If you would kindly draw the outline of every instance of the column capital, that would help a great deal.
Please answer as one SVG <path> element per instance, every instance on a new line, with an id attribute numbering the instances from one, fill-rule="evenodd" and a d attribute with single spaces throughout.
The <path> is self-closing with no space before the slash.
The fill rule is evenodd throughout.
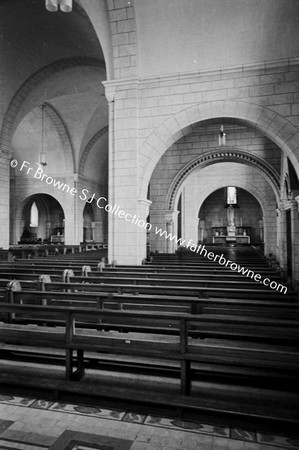
<path id="1" fill-rule="evenodd" d="M 166 223 L 174 223 L 177 218 L 179 211 L 175 210 L 165 210 L 165 215 Z"/>
<path id="2" fill-rule="evenodd" d="M 150 206 L 152 203 L 150 200 L 146 199 L 144 199 L 140 198 L 139 200 L 138 198 L 138 204 L 139 214 L 146 219 L 149 214 L 149 210 Z"/>
<path id="3" fill-rule="evenodd" d="M 144 199 L 140 198 L 139 200 L 138 198 L 138 202 L 140 205 L 150 207 L 150 206 L 152 203 L 152 201 L 148 199 Z"/>
<path id="4" fill-rule="evenodd" d="M 138 82 L 139 82 L 138 78 L 132 77 L 134 78 L 123 79 L 111 80 L 107 80 L 102 82 L 105 88 L 105 94 L 108 102 L 113 102 L 115 99 L 115 95 L 118 87 L 121 87 L 129 89 L 134 89 L 138 87 Z"/>
<path id="5" fill-rule="evenodd" d="M 280 211 L 285 211 L 289 209 L 291 209 L 298 206 L 299 209 L 299 202 L 298 204 L 299 197 L 298 195 L 295 199 L 289 200 L 285 200 L 281 201 L 278 209 L 282 210 Z"/>
<path id="6" fill-rule="evenodd" d="M 103 82 L 103 84 L 105 88 L 105 94 L 106 98 L 109 103 L 114 102 L 115 99 L 116 87 L 115 85 L 110 85 L 105 82 Z"/>
<path id="7" fill-rule="evenodd" d="M 157 210 L 159 209 L 152 211 L 151 214 L 153 216 L 155 215 L 160 216 L 164 214 L 164 215 L 166 218 L 169 217 L 176 218 L 180 212 L 177 210 L 161 209 Z"/>

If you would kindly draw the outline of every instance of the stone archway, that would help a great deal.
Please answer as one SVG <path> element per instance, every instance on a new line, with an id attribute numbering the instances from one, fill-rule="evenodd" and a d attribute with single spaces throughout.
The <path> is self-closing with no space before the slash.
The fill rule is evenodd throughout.
<path id="1" fill-rule="evenodd" d="M 24 243 L 30 244 L 46 242 L 48 243 L 55 242 L 64 242 L 64 226 L 65 216 L 64 211 L 60 203 L 51 195 L 39 193 L 41 194 L 34 194 L 28 197 L 23 201 L 18 210 L 16 219 L 15 230 L 17 241 Z M 34 227 L 30 222 L 30 210 L 34 202 L 36 204 L 38 211 L 38 223 Z M 55 240 L 55 236 L 58 238 Z"/>
<path id="2" fill-rule="evenodd" d="M 269 108 L 264 107 L 248 102 L 228 100 L 207 102 L 184 109 L 166 120 L 151 134 L 141 147 L 139 152 L 140 158 L 140 197 L 146 198 L 148 184 L 155 167 L 161 157 L 172 144 L 192 130 L 192 124 L 213 119 L 231 118 L 256 128 L 275 143 L 285 152 L 293 164 L 298 176 L 299 176 L 299 151 L 298 147 L 299 137 L 298 129 L 289 121 Z"/>
<path id="3" fill-rule="evenodd" d="M 263 172 L 253 165 L 248 165 L 237 161 L 233 162 L 228 160 L 220 160 L 215 164 L 210 164 L 200 167 L 200 166 L 191 171 L 181 184 L 179 189 L 177 189 L 171 203 L 172 207 L 151 212 L 151 221 L 153 224 L 153 229 L 159 228 L 166 229 L 166 224 L 170 217 L 176 222 L 178 217 L 177 209 L 178 201 L 181 195 L 184 196 L 183 205 L 188 211 L 187 218 L 181 235 L 183 239 L 191 239 L 196 243 L 198 234 L 198 212 L 203 201 L 214 191 L 231 183 L 235 186 L 244 189 L 257 199 L 262 208 L 264 219 L 264 225 L 265 253 L 276 253 L 277 238 L 276 229 L 276 210 L 278 198 L 278 190 L 274 188 L 269 179 Z M 151 250 L 155 250 L 166 251 L 167 248 L 165 238 L 161 239 L 156 233 L 151 233 Z M 173 226 L 173 231 L 175 235 L 177 227 Z"/>

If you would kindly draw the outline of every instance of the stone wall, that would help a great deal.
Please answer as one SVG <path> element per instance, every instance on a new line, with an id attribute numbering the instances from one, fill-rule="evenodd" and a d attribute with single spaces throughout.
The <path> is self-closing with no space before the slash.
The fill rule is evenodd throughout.
<path id="1" fill-rule="evenodd" d="M 290 159 L 298 174 L 299 136 L 299 99 L 298 95 L 299 67 L 297 61 L 289 60 L 271 63 L 256 64 L 228 69 L 149 78 L 105 82 L 106 96 L 110 100 L 113 113 L 113 128 L 110 141 L 110 155 L 109 190 L 114 200 L 130 210 L 138 210 L 138 201 L 146 198 L 150 179 L 160 159 L 171 146 L 194 131 L 193 127 L 213 118 L 219 124 L 224 117 L 255 130 L 257 134 L 250 137 L 255 140 L 248 152 L 261 151 L 253 146 L 275 143 Z M 122 222 L 116 225 L 117 219 L 110 216 L 111 227 L 114 231 L 111 251 L 117 260 L 140 263 L 145 254 L 144 240 L 140 235 L 144 230 L 132 229 L 129 224 Z M 276 162 L 271 161 L 278 170 L 278 153 L 273 144 Z M 188 159 L 189 155 L 182 151 L 182 157 Z M 127 237 L 132 235 L 132 240 L 126 241 Z M 135 250 L 131 252 L 130 246 L 134 246 Z M 145 209 L 144 218 L 148 215 Z"/>

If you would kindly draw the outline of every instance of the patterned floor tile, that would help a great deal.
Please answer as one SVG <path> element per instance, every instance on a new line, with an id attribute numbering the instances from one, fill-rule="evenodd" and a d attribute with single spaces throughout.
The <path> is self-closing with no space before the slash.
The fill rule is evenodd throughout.
<path id="1" fill-rule="evenodd" d="M 232 428 L 231 431 L 231 437 L 232 439 L 236 439 L 244 441 L 256 442 L 257 440 L 256 432 L 255 432 L 251 430 L 246 430 L 238 428 Z"/>
<path id="2" fill-rule="evenodd" d="M 129 422 L 143 424 L 146 418 L 146 415 L 143 415 L 130 412 L 127 412 L 123 418 L 122 420 L 126 422 Z"/>
<path id="3" fill-rule="evenodd" d="M 55 403 L 53 401 L 39 400 L 35 400 L 30 406 L 31 408 L 42 409 L 47 409 Z"/>
<path id="4" fill-rule="evenodd" d="M 261 433 L 257 433 L 257 441 L 260 443 L 264 444 L 268 444 L 272 446 L 276 446 L 281 447 L 285 450 L 288 449 L 294 449 L 298 450 L 299 448 L 299 437 L 288 437 L 273 435 Z"/>
<path id="5" fill-rule="evenodd" d="M 49 407 L 49 410 L 64 412 L 68 413 L 81 415 L 94 417 L 105 418 L 115 420 L 122 420 L 125 415 L 125 411 L 110 410 L 96 407 L 94 406 L 88 406 L 72 404 L 63 403 L 55 403 Z"/>
<path id="6" fill-rule="evenodd" d="M 200 433 L 218 436 L 225 437 L 229 437 L 229 427 L 223 427 L 215 425 L 203 424 L 195 422 L 184 421 L 177 419 L 162 418 L 154 416 L 148 416 L 145 421 L 145 424 L 153 426 L 184 430 L 187 431 L 191 431 L 196 433 Z"/>
<path id="7" fill-rule="evenodd" d="M 103 450 L 129 450 L 133 442 L 125 439 L 122 439 L 99 435 L 95 435 L 87 433 L 75 432 L 70 430 L 66 430 L 57 440 L 54 444 L 49 450 L 90 450 L 94 449 Z"/>
<path id="8" fill-rule="evenodd" d="M 18 406 L 30 406 L 35 400 L 36 399 L 20 397 L 16 396 L 8 395 L 0 395 L 0 403 L 11 404 Z"/>

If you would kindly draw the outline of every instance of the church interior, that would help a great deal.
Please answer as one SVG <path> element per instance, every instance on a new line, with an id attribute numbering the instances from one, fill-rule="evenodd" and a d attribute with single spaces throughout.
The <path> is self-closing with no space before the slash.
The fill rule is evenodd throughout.
<path id="1" fill-rule="evenodd" d="M 0 0 L 0 449 L 35 450 L 286 450 L 299 448 L 299 302 L 299 0 Z"/>

